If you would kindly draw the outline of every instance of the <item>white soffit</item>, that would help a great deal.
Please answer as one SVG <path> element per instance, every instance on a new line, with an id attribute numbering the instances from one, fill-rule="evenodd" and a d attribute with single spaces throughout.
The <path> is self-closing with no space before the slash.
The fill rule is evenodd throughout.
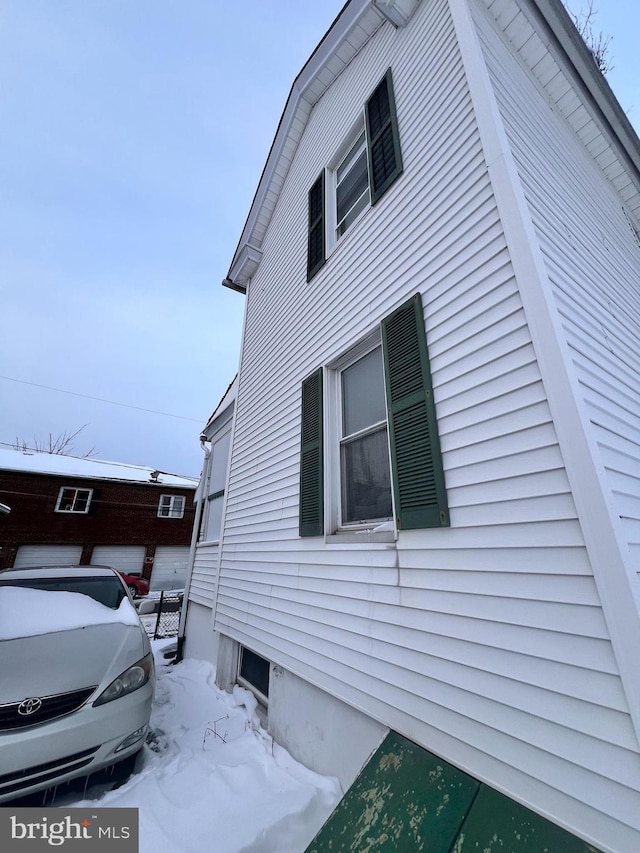
<path id="1" fill-rule="evenodd" d="M 517 51 L 521 59 L 541 85 L 556 108 L 561 112 L 626 204 L 631 215 L 635 217 L 635 226 L 640 228 L 640 141 L 596 63 L 590 51 L 578 33 L 560 0 L 478 0 L 486 7 L 498 28 Z"/>

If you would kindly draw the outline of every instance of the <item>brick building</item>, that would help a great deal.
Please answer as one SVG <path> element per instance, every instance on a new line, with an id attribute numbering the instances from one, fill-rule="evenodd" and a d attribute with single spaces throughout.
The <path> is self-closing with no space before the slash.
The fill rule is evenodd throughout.
<path id="1" fill-rule="evenodd" d="M 10 507 L 10 514 L 0 516 L 0 567 L 65 564 L 103 564 L 150 578 L 152 588 L 175 588 L 184 585 L 194 514 L 193 500 L 198 480 L 125 464 L 41 453 L 2 449 L 0 453 L 0 501 Z"/>

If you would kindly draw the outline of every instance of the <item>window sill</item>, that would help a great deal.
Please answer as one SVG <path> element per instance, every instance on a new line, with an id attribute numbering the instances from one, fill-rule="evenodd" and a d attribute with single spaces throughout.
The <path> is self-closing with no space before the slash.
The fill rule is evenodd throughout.
<path id="1" fill-rule="evenodd" d="M 330 535 L 325 536 L 325 543 L 331 545 L 341 545 L 350 544 L 366 546 L 372 544 L 394 544 L 396 539 L 396 534 L 394 530 L 376 531 L 374 527 L 355 530 L 342 530 Z"/>

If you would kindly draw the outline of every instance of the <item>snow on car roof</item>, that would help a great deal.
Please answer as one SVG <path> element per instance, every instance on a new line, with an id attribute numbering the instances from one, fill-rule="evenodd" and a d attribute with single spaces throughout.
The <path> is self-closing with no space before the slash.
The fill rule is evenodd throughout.
<path id="1" fill-rule="evenodd" d="M 196 489 L 198 479 L 159 471 L 153 468 L 103 460 L 81 458 L 50 453 L 1 448 L 0 453 L 0 470 L 7 470 L 91 479 L 122 480 L 131 482 L 151 484 L 161 486 L 169 486 Z"/>
<path id="2" fill-rule="evenodd" d="M 0 571 L 0 582 L 4 579 L 27 578 L 40 578 L 45 572 L 47 577 L 82 577 L 113 576 L 116 570 L 110 567 L 104 566 L 89 566 L 63 565 L 61 566 L 28 566 L 17 568 L 11 568 Z"/>
<path id="3" fill-rule="evenodd" d="M 139 627 L 139 619 L 135 610 L 126 596 L 116 611 L 81 593 L 61 591 L 54 591 L 8 586 L 0 586 L 0 641 L 84 628 L 93 625 L 120 623 Z"/>

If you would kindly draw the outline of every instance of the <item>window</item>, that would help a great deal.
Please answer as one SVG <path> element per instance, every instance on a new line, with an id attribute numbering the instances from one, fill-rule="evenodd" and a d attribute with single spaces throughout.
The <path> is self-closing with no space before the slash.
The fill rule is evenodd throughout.
<path id="1" fill-rule="evenodd" d="M 184 514 L 185 499 L 184 496 L 168 495 L 161 495 L 158 510 L 158 517 L 169 518 L 182 518 Z"/>
<path id="2" fill-rule="evenodd" d="M 260 694 L 260 698 L 264 701 L 268 699 L 269 693 L 270 662 L 246 647 L 241 647 L 240 658 L 238 670 L 238 680 L 242 682 Z"/>
<path id="3" fill-rule="evenodd" d="M 370 205 L 369 177 L 364 126 L 362 126 L 357 139 L 335 171 L 336 221 L 336 235 L 340 237 L 355 220 L 361 211 Z"/>
<path id="4" fill-rule="evenodd" d="M 323 386 L 335 387 L 338 398 L 337 417 L 327 419 L 335 422 L 339 449 L 337 465 L 340 487 L 339 510 L 330 506 L 331 532 L 359 524 L 378 523 L 394 517 L 397 530 L 449 526 L 448 508 L 420 293 L 381 321 L 379 333 L 329 371 L 318 369 L 302 383 L 301 464 L 300 471 L 300 536 L 316 536 L 325 533 Z"/>
<path id="5" fill-rule="evenodd" d="M 393 517 L 389 453 L 382 353 L 381 346 L 377 347 L 340 372 L 341 434 L 340 443 L 341 523 L 346 524 L 389 519 Z"/>
<path id="6" fill-rule="evenodd" d="M 327 181 L 324 169 L 309 192 L 308 209 L 308 247 L 307 280 L 311 279 L 326 262 L 327 245 L 333 246 L 366 208 L 377 203 L 402 172 L 402 162 L 391 72 L 390 68 L 365 105 L 362 118 L 345 144 L 333 167 L 326 171 L 331 178 L 330 189 L 326 190 Z"/>
<path id="7" fill-rule="evenodd" d="M 81 489 L 66 487 L 62 487 L 59 493 L 55 509 L 56 512 L 78 513 L 84 514 L 88 513 L 93 490 L 89 489 Z"/>

